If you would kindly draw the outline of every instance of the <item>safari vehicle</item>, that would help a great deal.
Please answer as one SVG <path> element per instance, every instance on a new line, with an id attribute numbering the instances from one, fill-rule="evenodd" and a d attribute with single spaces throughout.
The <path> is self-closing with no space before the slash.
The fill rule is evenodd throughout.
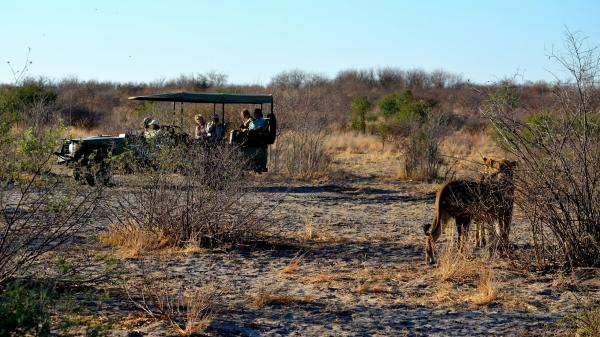
<path id="1" fill-rule="evenodd" d="M 265 104 L 270 104 L 270 112 L 265 119 L 265 126 L 258 130 L 252 130 L 241 133 L 236 137 L 229 138 L 229 144 L 240 148 L 246 160 L 245 169 L 261 172 L 267 171 L 268 151 L 268 146 L 274 143 L 276 136 L 276 120 L 273 110 L 273 95 L 243 94 L 206 93 L 176 92 L 151 95 L 130 97 L 129 100 L 173 102 L 173 124 L 160 126 L 162 137 L 171 140 L 168 144 L 179 144 L 183 143 L 189 146 L 207 145 L 226 142 L 226 138 L 218 139 L 193 140 L 187 133 L 182 131 L 184 119 L 184 103 L 201 103 L 213 105 L 213 115 L 217 115 L 217 104 L 221 109 L 221 114 L 226 136 L 229 125 L 225 119 L 225 104 L 231 104 L 260 105 L 261 110 Z M 131 130 L 126 133 L 117 136 L 103 135 L 81 138 L 63 139 L 61 144 L 53 153 L 58 156 L 58 163 L 73 167 L 73 177 L 77 180 L 81 180 L 91 185 L 97 183 L 108 184 L 110 177 L 108 158 L 131 150 L 139 160 L 145 161 L 144 155 L 149 152 L 144 147 L 157 144 L 147 140 L 147 133 L 136 130 Z M 180 124 L 176 126 L 176 103 L 180 103 Z"/>

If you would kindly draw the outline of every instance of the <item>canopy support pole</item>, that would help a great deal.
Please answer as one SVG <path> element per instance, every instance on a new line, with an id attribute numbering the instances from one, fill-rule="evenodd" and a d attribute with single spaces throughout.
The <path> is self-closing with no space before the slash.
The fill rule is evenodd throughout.
<path id="1" fill-rule="evenodd" d="M 222 118 L 221 122 L 224 126 L 225 122 L 224 114 L 225 112 L 224 108 L 225 104 L 226 103 L 222 103 Z"/>
<path id="2" fill-rule="evenodd" d="M 184 104 L 182 101 L 181 104 L 180 109 L 181 107 L 180 114 L 180 127 L 183 128 L 184 111 Z"/>
<path id="3" fill-rule="evenodd" d="M 176 103 L 177 102 L 173 101 L 173 109 L 172 120 L 172 124 L 175 124 L 176 118 Z"/>

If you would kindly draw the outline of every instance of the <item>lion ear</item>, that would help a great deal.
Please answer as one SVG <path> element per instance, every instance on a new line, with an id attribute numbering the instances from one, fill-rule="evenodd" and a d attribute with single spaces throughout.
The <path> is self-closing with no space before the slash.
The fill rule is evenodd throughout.
<path id="1" fill-rule="evenodd" d="M 494 162 L 494 160 L 490 158 L 485 158 L 484 156 L 485 165 L 491 167 L 493 166 Z"/>

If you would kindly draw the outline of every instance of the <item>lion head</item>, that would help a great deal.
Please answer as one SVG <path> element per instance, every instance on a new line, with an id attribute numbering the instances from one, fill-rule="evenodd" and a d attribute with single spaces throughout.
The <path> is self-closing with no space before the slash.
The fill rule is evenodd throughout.
<path id="1" fill-rule="evenodd" d="M 498 182 L 508 180 L 512 182 L 512 179 L 514 174 L 514 170 L 517 166 L 517 162 L 505 159 L 499 160 L 484 157 L 483 159 L 486 167 L 486 171 L 484 173 L 484 178 L 489 180 Z"/>

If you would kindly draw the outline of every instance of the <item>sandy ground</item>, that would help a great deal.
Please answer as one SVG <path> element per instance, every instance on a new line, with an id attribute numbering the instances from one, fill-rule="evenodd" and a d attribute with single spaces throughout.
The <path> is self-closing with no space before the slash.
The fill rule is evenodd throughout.
<path id="1" fill-rule="evenodd" d="M 204 333 L 211 336 L 487 336 L 539 335 L 548 329 L 546 325 L 554 323 L 580 308 L 580 299 L 597 297 L 596 271 L 592 270 L 573 276 L 550 273 L 535 273 L 505 261 L 498 261 L 493 269 L 497 280 L 498 298 L 484 305 L 475 305 L 467 299 L 476 289 L 477 280 L 465 280 L 440 282 L 435 268 L 424 264 L 422 224 L 431 221 L 436 184 L 394 181 L 393 158 L 384 166 L 359 157 L 343 159 L 356 161 L 355 165 L 363 165 L 362 174 L 341 182 L 299 183 L 267 182 L 257 193 L 267 207 L 279 202 L 273 213 L 283 228 L 278 239 L 267 245 L 243 246 L 230 250 L 209 250 L 183 254 L 169 254 L 121 260 L 119 264 L 129 282 L 135 282 L 150 270 L 167 275 L 170 281 L 199 286 L 210 284 L 216 286 L 222 293 L 217 312 Z M 114 320 L 112 336 L 169 336 L 177 334 L 164 321 L 148 319 L 130 303 L 118 285 L 110 286 L 111 299 L 102 303 L 100 313 Z M 517 215 L 512 236 L 517 251 L 527 255 L 527 226 Z M 255 300 L 271 296 L 273 303 L 257 305 Z M 106 252 L 109 248 L 103 247 L 98 252 Z M 289 266 L 297 256 L 297 264 Z"/>

